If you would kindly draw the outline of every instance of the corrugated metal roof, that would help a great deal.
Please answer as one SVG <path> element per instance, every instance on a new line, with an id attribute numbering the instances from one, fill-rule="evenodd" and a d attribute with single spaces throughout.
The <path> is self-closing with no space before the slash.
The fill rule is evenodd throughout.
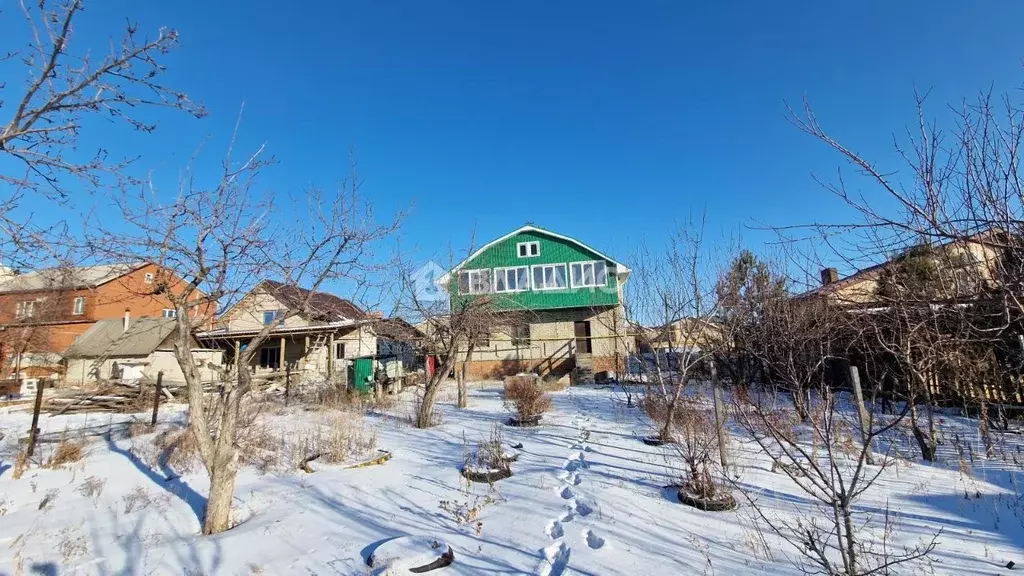
<path id="1" fill-rule="evenodd" d="M 10 292 L 51 289 L 64 289 L 90 287 L 94 287 L 119 277 L 139 268 L 147 263 L 141 262 L 130 264 L 110 264 L 87 266 L 64 267 L 45 269 L 6 277 L 0 280 L 0 292 Z"/>
<path id="2" fill-rule="evenodd" d="M 147 356 L 158 348 L 176 328 L 176 320 L 172 318 L 139 318 L 130 321 L 128 331 L 123 331 L 123 319 L 112 319 L 99 321 L 75 340 L 65 353 L 65 357 L 80 358 L 107 356 L 115 357 L 122 356 Z"/>

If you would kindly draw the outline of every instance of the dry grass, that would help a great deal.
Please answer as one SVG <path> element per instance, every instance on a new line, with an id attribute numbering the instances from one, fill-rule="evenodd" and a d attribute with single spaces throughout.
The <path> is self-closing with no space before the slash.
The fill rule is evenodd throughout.
<path id="1" fill-rule="evenodd" d="M 96 476 L 89 476 L 83 483 L 78 490 L 81 495 L 94 500 L 98 500 L 102 493 L 105 486 L 106 480 Z"/>
<path id="2" fill-rule="evenodd" d="M 137 510 L 142 510 L 148 507 L 153 502 L 149 492 L 140 486 L 137 486 L 123 497 L 124 509 L 124 513 L 127 514 Z"/>
<path id="3" fill-rule="evenodd" d="M 188 427 L 182 428 L 173 428 L 160 433 L 153 440 L 152 444 L 158 453 L 155 457 L 157 461 L 152 463 L 148 462 L 151 466 L 163 463 L 179 474 L 186 474 L 195 470 L 199 464 L 198 455 L 198 449 L 195 437 Z"/>
<path id="4" fill-rule="evenodd" d="M 58 468 L 62 466 L 75 463 L 83 459 L 84 455 L 85 442 L 80 440 L 76 441 L 63 439 L 57 446 L 44 466 L 50 468 Z"/>
<path id="5" fill-rule="evenodd" d="M 552 402 L 551 398 L 534 379 L 525 377 L 508 377 L 504 385 L 504 395 L 506 407 L 515 412 L 519 419 L 523 420 L 540 415 L 549 410 Z"/>
<path id="6" fill-rule="evenodd" d="M 38 510 L 42 511 L 47 510 L 52 506 L 59 494 L 59 489 L 49 489 L 45 494 L 41 500 L 38 506 Z"/>
<path id="7" fill-rule="evenodd" d="M 18 453 L 16 458 L 12 476 L 14 480 L 20 479 L 28 467 L 29 461 L 27 453 L 23 450 Z"/>
<path id="8" fill-rule="evenodd" d="M 148 422 L 138 421 L 133 421 L 128 427 L 128 438 L 134 438 L 151 433 L 155 430 Z"/>

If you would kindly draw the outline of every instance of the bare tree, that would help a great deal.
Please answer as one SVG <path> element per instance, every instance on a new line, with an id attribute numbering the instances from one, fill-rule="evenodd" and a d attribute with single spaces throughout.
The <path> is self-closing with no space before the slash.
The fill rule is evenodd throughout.
<path id="1" fill-rule="evenodd" d="M 499 305 L 501 295 L 492 293 L 490 280 L 469 295 L 468 286 L 461 286 L 457 272 L 445 280 L 444 291 L 448 294 L 438 298 L 439 293 L 420 284 L 424 280 L 409 273 L 402 274 L 403 287 L 399 305 L 404 313 L 419 320 L 425 335 L 424 350 L 437 359 L 434 371 L 426 376 L 417 408 L 416 426 L 422 428 L 431 427 L 435 422 L 434 409 L 438 392 L 456 365 L 462 363 L 456 373 L 459 407 L 465 407 L 468 403 L 466 384 L 469 363 L 480 342 L 502 333 L 511 334 L 514 326 L 521 322 L 523 316 L 521 312 L 504 308 Z"/>
<path id="2" fill-rule="evenodd" d="M 252 360 L 263 342 L 289 317 L 299 314 L 316 316 L 316 291 L 327 282 L 341 282 L 364 289 L 385 266 L 374 254 L 383 253 L 381 243 L 397 230 L 401 216 L 378 223 L 369 204 L 360 199 L 357 180 L 349 181 L 334 195 L 310 188 L 293 205 L 278 206 L 273 197 L 255 190 L 255 180 L 264 163 L 261 149 L 241 163 L 234 163 L 230 147 L 218 182 L 213 187 L 203 187 L 187 172 L 177 195 L 163 202 L 159 194 L 149 188 L 117 199 L 128 232 L 122 234 L 108 232 L 92 240 L 93 247 L 129 258 L 149 260 L 181 276 L 157 279 L 152 290 L 169 298 L 176 311 L 175 355 L 186 382 L 190 413 L 189 426 L 197 441 L 199 455 L 209 475 L 211 487 L 203 524 L 203 534 L 217 533 L 230 528 L 230 509 L 238 463 L 237 436 L 239 410 L 243 399 L 253 388 Z M 192 333 L 208 319 L 200 312 L 215 304 L 225 308 L 238 301 L 257 279 L 269 276 L 280 279 L 280 289 L 298 296 L 286 300 L 288 309 L 250 338 L 235 365 L 234 376 L 219 383 L 212 403 L 208 402 L 192 353 Z"/>
<path id="3" fill-rule="evenodd" d="M 646 412 L 658 424 L 657 441 L 673 442 L 672 433 L 675 426 L 681 396 L 688 382 L 713 356 L 714 343 L 717 339 L 717 326 L 715 321 L 720 310 L 720 301 L 714 289 L 715 271 L 703 240 L 703 223 L 686 227 L 673 234 L 664 256 L 656 255 L 644 249 L 633 269 L 630 297 L 630 314 L 641 321 L 655 319 L 657 327 L 652 330 L 639 325 L 634 327 L 641 347 L 654 350 L 654 367 L 645 367 L 648 384 L 643 403 Z M 656 347 L 664 347 L 666 360 L 664 370 Z"/>
<path id="4" fill-rule="evenodd" d="M 18 72 L 11 71 L 0 84 L 0 109 L 7 108 L 7 118 L 0 118 L 0 156 L 14 160 L 4 164 L 10 168 L 0 171 L 0 181 L 8 185 L 8 191 L 0 200 L 0 226 L 5 241 L 22 247 L 54 244 L 51 235 L 65 232 L 62 226 L 44 222 L 37 226 L 16 210 L 26 194 L 37 194 L 51 200 L 63 201 L 72 195 L 72 191 L 83 184 L 94 188 L 130 180 L 126 170 L 133 157 L 114 158 L 105 144 L 90 152 L 79 149 L 80 137 L 94 119 L 120 122 L 143 132 L 152 132 L 157 126 L 145 113 L 154 108 L 176 109 L 197 117 L 205 115 L 205 109 L 182 92 L 164 84 L 164 57 L 178 46 L 178 32 L 163 28 L 150 37 L 140 32 L 137 24 L 129 21 L 119 42 L 112 42 L 106 54 L 75 42 L 75 27 L 84 8 L 83 0 L 45 0 L 34 3 L 22 1 L 17 5 L 26 24 L 27 38 L 20 43 L 15 35 L 4 37 L 9 46 L 0 50 L 0 64 L 19 68 Z"/>
<path id="5" fill-rule="evenodd" d="M 815 383 L 806 406 L 808 418 L 802 423 L 794 411 L 780 406 L 776 391 L 769 387 L 753 387 L 750 394 L 737 396 L 736 420 L 773 462 L 773 469 L 782 471 L 808 496 L 817 508 L 817 513 L 792 516 L 774 512 L 752 492 L 737 484 L 756 513 L 770 529 L 799 551 L 798 565 L 806 573 L 850 576 L 891 573 L 896 567 L 923 559 L 934 550 L 939 534 L 933 534 L 916 546 L 900 550 L 886 540 L 894 528 L 888 513 L 879 515 L 855 504 L 872 489 L 878 479 L 895 461 L 887 434 L 902 421 L 907 411 L 885 419 L 878 419 L 872 410 L 864 427 L 854 411 L 844 410 L 841 395 L 824 383 Z M 874 458 L 875 466 L 868 464 L 873 446 L 884 445 L 885 449 Z M 876 397 L 872 395 L 870 405 L 874 406 Z"/>

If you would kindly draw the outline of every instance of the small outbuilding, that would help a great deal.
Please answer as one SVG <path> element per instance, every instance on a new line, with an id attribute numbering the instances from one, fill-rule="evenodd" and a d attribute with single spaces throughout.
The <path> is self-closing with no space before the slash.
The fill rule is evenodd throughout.
<path id="1" fill-rule="evenodd" d="M 74 385 L 103 380 L 118 380 L 127 382 L 154 381 L 158 372 L 164 372 L 163 381 L 167 384 L 184 384 L 184 377 L 173 351 L 173 343 L 177 328 L 176 320 L 172 318 L 142 318 L 131 320 L 127 316 L 123 319 L 99 321 L 75 340 L 64 354 L 67 365 L 64 383 Z M 222 359 L 222 351 L 200 348 L 198 343 L 193 340 L 193 356 L 203 382 L 216 380 Z"/>

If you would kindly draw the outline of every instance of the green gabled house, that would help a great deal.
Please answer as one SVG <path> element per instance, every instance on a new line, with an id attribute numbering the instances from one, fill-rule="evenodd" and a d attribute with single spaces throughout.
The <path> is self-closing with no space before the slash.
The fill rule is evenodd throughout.
<path id="1" fill-rule="evenodd" d="M 482 246 L 440 280 L 448 289 L 453 307 L 462 299 L 487 297 L 497 311 L 508 311 L 511 325 L 495 330 L 489 339 L 477 342 L 468 367 L 470 378 L 495 378 L 528 370 L 550 379 L 575 379 L 581 382 L 592 381 L 594 372 L 621 371 L 632 348 L 623 310 L 623 287 L 631 272 L 627 267 L 576 239 L 531 225 L 526 225 Z"/>

